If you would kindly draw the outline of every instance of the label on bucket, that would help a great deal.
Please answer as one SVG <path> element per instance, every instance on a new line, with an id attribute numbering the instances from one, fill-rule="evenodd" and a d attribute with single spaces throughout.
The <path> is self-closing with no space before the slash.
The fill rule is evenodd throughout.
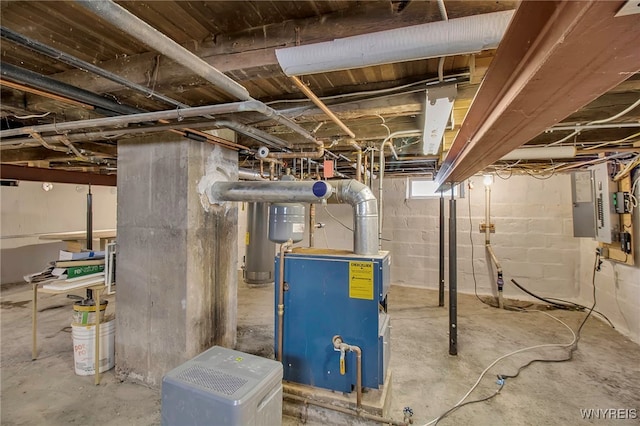
<path id="1" fill-rule="evenodd" d="M 76 324 L 72 324 L 72 331 L 74 358 L 75 373 L 79 375 L 89 375 L 94 374 L 95 344 L 95 326 L 89 326 Z M 99 369 L 101 373 L 115 367 L 115 321 L 114 320 L 100 324 L 100 352 Z"/>

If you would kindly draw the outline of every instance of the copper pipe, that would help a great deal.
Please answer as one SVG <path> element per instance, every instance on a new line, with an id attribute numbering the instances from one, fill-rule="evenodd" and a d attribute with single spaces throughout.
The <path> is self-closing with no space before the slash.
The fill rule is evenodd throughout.
<path id="1" fill-rule="evenodd" d="M 355 134 L 328 108 L 302 81 L 295 76 L 290 77 L 296 86 L 319 108 L 351 138 L 355 138 Z"/>
<path id="2" fill-rule="evenodd" d="M 352 345 L 350 347 L 352 351 L 356 353 L 356 364 L 357 372 L 356 377 L 357 407 L 359 410 L 362 406 L 362 353 L 360 347 Z"/>
<path id="3" fill-rule="evenodd" d="M 362 182 L 362 150 L 360 146 L 357 142 L 351 140 L 348 144 L 355 148 L 357 153 L 356 166 L 356 179 L 358 182 Z"/>
<path id="4" fill-rule="evenodd" d="M 315 230 L 316 222 L 315 218 L 316 214 L 316 208 L 315 204 L 311 203 L 310 205 L 309 212 L 309 247 L 312 247 L 311 248 L 315 246 Z"/>
<path id="5" fill-rule="evenodd" d="M 292 244 L 292 240 L 288 240 L 287 242 L 281 244 L 279 253 L 280 257 L 279 268 L 279 281 L 278 304 L 278 345 L 277 360 L 282 362 L 283 342 L 283 332 L 284 324 L 283 320 L 284 314 L 284 270 L 285 250 Z"/>
<path id="6" fill-rule="evenodd" d="M 397 426 L 409 426 L 409 423 L 397 421 L 392 419 L 370 414 L 364 411 L 356 411 L 351 409 L 317 401 L 311 399 L 288 393 L 283 393 L 283 397 L 290 400 L 313 405 L 345 414 L 363 418 L 369 420 L 375 421 L 379 423 Z"/>
<path id="7" fill-rule="evenodd" d="M 362 353 L 361 348 L 357 346 L 348 344 L 343 341 L 341 336 L 337 335 L 333 337 L 332 342 L 335 349 L 341 351 L 341 352 L 346 351 L 354 352 L 356 355 L 356 400 L 357 408 L 361 410 L 362 402 Z"/>
<path id="8" fill-rule="evenodd" d="M 301 158 L 314 159 L 322 158 L 324 155 L 324 147 L 319 145 L 318 144 L 317 150 L 313 152 L 290 152 L 292 153 L 284 152 L 276 152 L 278 153 L 270 152 L 267 158 L 282 159 L 297 159 Z"/>
<path id="9" fill-rule="evenodd" d="M 11 82 L 6 80 L 0 79 L 0 85 L 23 91 L 55 100 L 78 106 L 89 110 L 93 110 L 95 108 L 93 106 L 80 102 L 61 96 L 40 90 L 29 87 L 21 84 Z"/>

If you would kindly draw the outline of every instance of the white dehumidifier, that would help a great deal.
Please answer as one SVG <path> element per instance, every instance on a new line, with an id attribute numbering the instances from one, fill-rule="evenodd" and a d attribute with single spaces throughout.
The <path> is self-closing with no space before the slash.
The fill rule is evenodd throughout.
<path id="1" fill-rule="evenodd" d="M 276 361 L 221 347 L 214 346 L 166 374 L 163 378 L 161 420 L 163 426 L 211 425 L 243 425 L 268 426 L 282 424 L 282 381 L 283 373 L 282 364 Z"/>

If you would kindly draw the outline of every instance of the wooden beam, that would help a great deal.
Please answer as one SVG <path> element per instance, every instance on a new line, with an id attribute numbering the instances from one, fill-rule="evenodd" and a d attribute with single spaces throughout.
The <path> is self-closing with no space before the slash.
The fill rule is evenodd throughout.
<path id="1" fill-rule="evenodd" d="M 232 34 L 220 35 L 197 46 L 192 43 L 183 44 L 207 62 L 237 81 L 264 79 L 284 76 L 275 57 L 275 48 L 323 42 L 339 38 L 398 28 L 440 20 L 438 9 L 430 2 L 412 2 L 400 13 L 393 13 L 389 2 L 374 2 L 319 17 L 281 22 Z M 128 56 L 100 63 L 99 66 L 138 84 L 160 86 L 179 81 L 184 87 L 204 83 L 181 65 L 161 57 L 158 64 L 158 53 L 148 52 L 143 54 Z M 80 70 L 72 70 L 52 75 L 52 77 L 97 93 L 116 93 L 123 89 L 121 85 Z M 516 2 L 477 1 L 468 9 L 471 14 L 513 9 Z M 157 79 L 151 78 L 157 69 Z"/>
<path id="2" fill-rule="evenodd" d="M 439 183 L 462 181 L 538 135 L 604 93 L 614 88 L 640 69 L 637 40 L 637 30 L 640 26 L 640 15 L 633 15 L 614 18 L 624 1 L 591 2 L 553 1 L 525 1 L 519 6 L 465 120 L 436 178 Z"/>
<path id="3" fill-rule="evenodd" d="M 0 177 L 3 179 L 12 179 L 28 181 L 63 183 L 86 184 L 109 186 L 116 186 L 116 175 L 103 175 L 91 173 L 75 172 L 40 168 L 9 165 L 3 165 L 0 168 Z"/>

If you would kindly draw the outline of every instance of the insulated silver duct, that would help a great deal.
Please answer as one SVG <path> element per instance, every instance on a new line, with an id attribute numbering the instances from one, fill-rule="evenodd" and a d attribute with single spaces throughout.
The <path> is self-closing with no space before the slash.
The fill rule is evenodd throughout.
<path id="1" fill-rule="evenodd" d="M 316 203 L 327 199 L 333 194 L 338 202 L 349 204 L 354 208 L 354 253 L 360 255 L 373 255 L 378 254 L 378 215 L 376 199 L 369 187 L 355 180 L 339 180 L 330 182 L 322 181 L 234 182 L 215 182 L 206 192 L 210 202 L 218 204 L 225 201 L 267 202 L 282 203 L 302 202 L 307 203 Z"/>
<path id="2" fill-rule="evenodd" d="M 269 181 L 265 182 L 215 182 L 207 191 L 207 195 L 211 203 L 218 203 L 226 201 L 264 202 L 283 203 L 294 203 L 299 202 L 306 203 L 319 202 L 330 197 L 333 190 L 332 186 L 328 183 L 324 181 Z"/>
<path id="3" fill-rule="evenodd" d="M 378 254 L 378 215 L 376 198 L 370 188 L 362 183 L 355 180 L 341 180 L 331 182 L 335 189 L 335 197 L 338 202 L 350 204 L 354 209 L 354 253 L 362 255 L 373 255 Z"/>
<path id="4" fill-rule="evenodd" d="M 474 53 L 487 49 L 497 48 L 515 11 L 509 10 L 447 20 L 342 38 L 326 42 L 276 49 L 276 56 L 283 71 L 287 76 L 311 74 L 357 68 L 413 60 Z"/>
<path id="5" fill-rule="evenodd" d="M 250 181 L 265 181 L 266 179 L 262 177 L 259 171 L 257 171 L 245 168 L 239 168 L 238 171 L 238 178 L 239 180 Z"/>

